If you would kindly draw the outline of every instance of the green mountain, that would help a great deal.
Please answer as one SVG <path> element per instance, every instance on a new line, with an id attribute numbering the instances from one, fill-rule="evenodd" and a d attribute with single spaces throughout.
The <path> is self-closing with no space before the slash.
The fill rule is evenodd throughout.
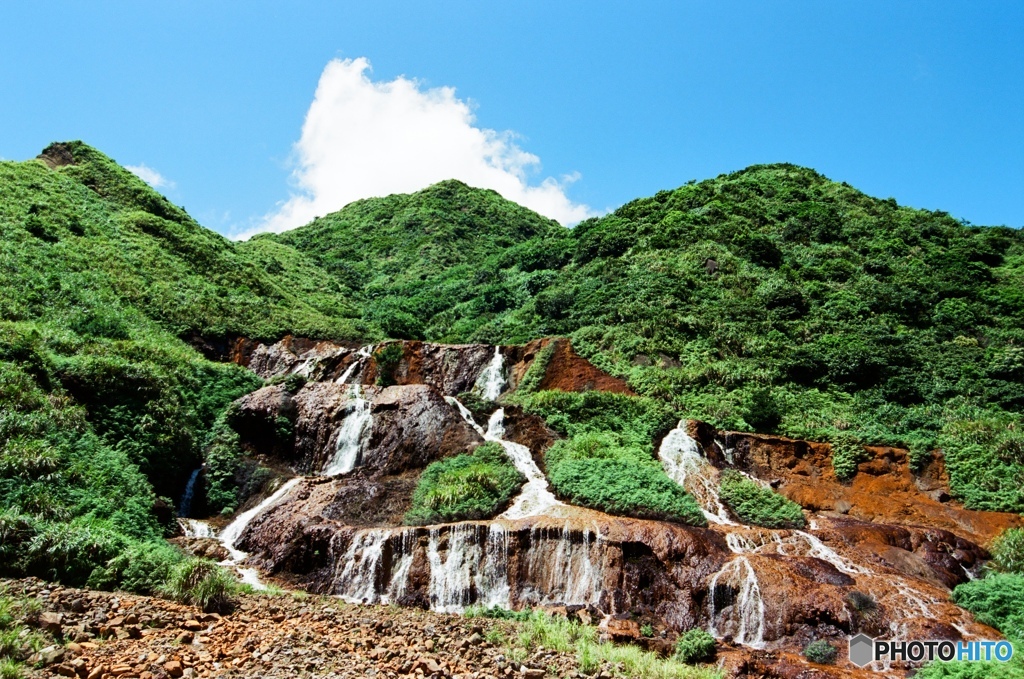
<path id="1" fill-rule="evenodd" d="M 1024 393 L 1024 236 L 1016 229 L 967 226 L 944 213 L 912 209 L 869 196 L 806 168 L 782 164 L 755 167 L 631 202 L 607 216 L 563 230 L 490 193 L 448 181 L 416 194 L 364 201 L 272 240 L 295 246 L 360 295 L 366 320 L 379 323 L 389 335 L 459 342 L 515 343 L 554 333 L 572 336 L 576 349 L 605 370 L 627 379 L 637 392 L 671 403 L 677 411 L 727 428 L 776 432 L 814 440 L 829 440 L 855 458 L 856 443 L 907 445 L 922 464 L 936 447 L 944 449 L 955 495 L 977 508 L 1024 510 L 1024 438 L 1017 434 Z"/>
<path id="2" fill-rule="evenodd" d="M 216 417 L 230 401 L 260 385 L 260 381 L 239 367 L 208 361 L 187 342 L 240 335 L 275 339 L 286 333 L 351 339 L 375 333 L 358 320 L 359 309 L 346 301 L 351 294 L 295 250 L 277 247 L 250 253 L 205 228 L 110 159 L 80 142 L 51 145 L 38 160 L 0 163 L 0 395 L 0 564 L 0 570 L 50 573 L 81 581 L 98 563 L 118 552 L 126 540 L 159 537 L 156 495 L 178 495 L 190 471 L 200 464 L 204 442 Z M 275 256 L 276 267 L 265 266 L 261 259 L 269 251 Z"/>
<path id="3" fill-rule="evenodd" d="M 195 349 L 241 336 L 272 340 L 288 334 L 333 340 L 395 338 L 516 343 L 552 334 L 570 335 L 577 351 L 677 416 L 698 417 L 721 427 L 766 431 L 835 442 L 837 470 L 850 470 L 862 444 L 906 444 L 922 464 L 936 447 L 944 451 L 954 494 L 975 508 L 1024 511 L 1024 284 L 1024 241 L 1016 229 L 970 227 L 944 213 L 907 209 L 793 165 L 758 166 L 631 202 L 609 215 L 566 229 L 495 194 L 448 180 L 417 193 L 359 201 L 294 231 L 235 244 L 208 230 L 104 155 L 79 142 L 52 145 L 36 160 L 0 164 L 0 464 L 0 571 L 46 573 L 78 583 L 128 544 L 160 538 L 160 496 L 175 496 L 199 462 L 215 422 L 232 400 L 262 384 L 246 370 L 210 360 Z"/>

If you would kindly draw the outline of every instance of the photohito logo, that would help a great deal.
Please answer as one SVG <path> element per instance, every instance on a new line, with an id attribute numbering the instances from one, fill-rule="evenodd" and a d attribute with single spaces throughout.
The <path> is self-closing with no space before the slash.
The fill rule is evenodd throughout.
<path id="1" fill-rule="evenodd" d="M 849 655 L 851 662 L 859 667 L 864 667 L 875 661 L 897 661 L 923 662 L 938 660 L 946 662 L 954 660 L 963 661 L 992 661 L 1007 662 L 1013 657 L 1014 647 L 1007 641 L 976 640 L 971 641 L 926 640 L 890 641 L 873 639 L 864 634 L 859 634 L 849 640 Z"/>

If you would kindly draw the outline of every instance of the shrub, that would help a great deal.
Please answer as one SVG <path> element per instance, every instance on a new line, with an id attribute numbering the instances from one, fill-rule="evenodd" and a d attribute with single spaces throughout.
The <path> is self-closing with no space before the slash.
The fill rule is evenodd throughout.
<path id="1" fill-rule="evenodd" d="M 852 478 L 857 472 L 857 467 L 859 463 L 869 460 L 870 456 L 857 439 L 848 435 L 838 435 L 831 441 L 832 461 L 833 468 L 837 478 L 844 481 Z"/>
<path id="2" fill-rule="evenodd" d="M 726 469 L 721 472 L 719 494 L 721 499 L 738 518 L 745 523 L 772 528 L 801 527 L 806 523 L 800 506 L 769 488 L 763 486 L 734 470 Z"/>
<path id="3" fill-rule="evenodd" d="M 568 502 L 613 514 L 643 518 L 676 521 L 698 526 L 706 526 L 706 520 L 700 507 L 691 495 L 667 476 L 662 468 L 651 456 L 640 449 L 623 445 L 618 436 L 608 433 L 578 435 L 567 441 L 557 441 L 545 454 L 548 477 L 557 495 Z"/>
<path id="4" fill-rule="evenodd" d="M 410 524 L 421 524 L 490 518 L 500 512 L 518 491 L 525 479 L 512 463 L 499 443 L 489 442 L 478 447 L 472 452 L 432 463 L 424 471 L 413 494 L 412 506 L 403 520 Z"/>
<path id="5" fill-rule="evenodd" d="M 992 569 L 1002 572 L 1019 574 L 1024 575 L 1024 528 L 1012 528 L 1007 530 L 995 540 L 991 548 L 992 558 L 988 565 Z"/>
<path id="6" fill-rule="evenodd" d="M 88 579 L 87 586 L 91 588 L 111 590 L 115 589 L 148 595 L 158 593 L 160 589 L 168 580 L 174 567 L 185 558 L 180 550 L 164 542 L 146 542 L 133 544 L 102 566 L 95 569 Z"/>
<path id="7" fill-rule="evenodd" d="M 395 384 L 394 372 L 398 366 L 403 356 L 403 347 L 401 343 L 390 343 L 378 348 L 373 354 L 373 358 L 376 366 L 377 374 L 376 385 L 385 387 Z"/>
<path id="8" fill-rule="evenodd" d="M 847 597 L 847 601 L 854 610 L 865 613 L 877 610 L 877 603 L 874 598 L 869 595 L 859 591 L 854 590 L 849 593 Z"/>
<path id="9" fill-rule="evenodd" d="M 952 593 L 952 599 L 958 605 L 971 611 L 979 622 L 995 628 L 1007 636 L 1019 640 L 1024 640 L 1024 575 L 996 573 L 992 573 L 983 578 L 958 585 Z"/>
<path id="10" fill-rule="evenodd" d="M 229 612 L 234 604 L 234 598 L 240 589 L 240 585 L 234 576 L 226 569 L 209 560 L 197 558 L 188 558 L 174 566 L 165 585 L 161 589 L 161 593 L 179 602 L 198 607 L 205 612 Z"/>
<path id="11" fill-rule="evenodd" d="M 642 637 L 649 638 L 654 637 L 654 629 L 652 625 L 648 623 L 641 626 L 640 632 Z"/>
<path id="12" fill-rule="evenodd" d="M 825 640 L 817 640 L 812 642 L 804 649 L 803 654 L 810 662 L 828 665 L 834 664 L 837 658 L 838 653 L 836 647 Z"/>
<path id="13" fill-rule="evenodd" d="M 716 652 L 716 641 L 709 632 L 699 628 L 695 628 L 688 631 L 677 639 L 675 650 L 675 658 L 681 662 L 691 664 L 710 662 L 714 660 Z"/>

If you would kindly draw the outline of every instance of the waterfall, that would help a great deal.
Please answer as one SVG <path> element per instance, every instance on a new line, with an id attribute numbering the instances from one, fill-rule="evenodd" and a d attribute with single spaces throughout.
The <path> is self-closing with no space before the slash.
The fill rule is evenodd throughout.
<path id="1" fill-rule="evenodd" d="M 485 551 L 486 555 L 483 567 L 478 574 L 476 583 L 478 595 L 477 600 L 478 604 L 487 608 L 498 606 L 505 608 L 511 608 L 510 596 L 511 592 L 508 570 L 509 548 L 509 534 L 502 525 L 492 522 L 489 527 Z"/>
<path id="2" fill-rule="evenodd" d="M 701 507 L 704 514 L 709 521 L 721 525 L 739 525 L 730 519 L 726 509 L 719 499 L 717 484 L 717 472 L 700 451 L 698 443 L 686 432 L 686 420 L 682 420 L 663 440 L 659 448 L 658 455 L 668 476 L 694 495 Z"/>
<path id="3" fill-rule="evenodd" d="M 188 517 L 190 511 L 194 493 L 195 484 L 202 470 L 202 466 L 192 471 L 179 504 L 178 513 L 179 517 Z"/>
<path id="4" fill-rule="evenodd" d="M 848 574 L 869 574 L 872 572 L 865 568 L 849 562 L 832 549 L 824 544 L 816 537 L 803 531 L 795 530 L 794 535 L 805 541 L 809 547 L 808 556 L 820 559 L 829 563 L 841 571 Z"/>
<path id="5" fill-rule="evenodd" d="M 215 531 L 208 523 L 199 520 L 187 518 L 179 518 L 178 522 L 182 529 L 183 533 L 186 538 L 215 538 Z"/>
<path id="6" fill-rule="evenodd" d="M 526 477 L 526 482 L 508 510 L 502 514 L 500 518 L 517 519 L 541 515 L 554 507 L 563 505 L 551 492 L 546 478 L 537 465 L 529 448 L 523 445 L 504 440 L 504 408 L 494 411 L 489 421 L 487 430 L 484 434 L 485 440 L 497 442 L 503 447 L 516 468 Z"/>
<path id="7" fill-rule="evenodd" d="M 336 567 L 334 582 L 334 592 L 341 598 L 349 603 L 384 604 L 397 602 L 405 593 L 408 585 L 408 578 L 418 542 L 416 529 L 397 529 L 375 528 L 360 531 L 353 535 L 348 548 Z"/>
<path id="8" fill-rule="evenodd" d="M 360 385 L 354 385 L 351 394 L 354 400 L 353 409 L 346 415 L 337 435 L 334 456 L 324 467 L 322 474 L 326 476 L 348 473 L 358 464 L 364 438 L 369 432 L 372 426 L 372 418 L 371 401 L 362 398 L 362 391 Z"/>
<path id="9" fill-rule="evenodd" d="M 274 506 L 286 496 L 291 489 L 301 481 L 301 477 L 295 477 L 287 481 L 275 492 L 253 508 L 246 511 L 239 515 L 220 533 L 219 538 L 222 543 L 229 552 L 234 563 L 240 562 L 248 555 L 244 552 L 234 548 L 235 544 L 251 521 L 268 509 Z"/>
<path id="10" fill-rule="evenodd" d="M 460 612 L 474 601 L 475 574 L 484 558 L 477 534 L 478 527 L 474 524 L 457 524 L 448 529 L 447 549 L 443 560 L 440 549 L 442 528 L 434 528 L 430 530 L 427 549 L 427 556 L 430 569 L 429 597 L 432 610 L 451 613 Z"/>
<path id="11" fill-rule="evenodd" d="M 353 535 L 348 550 L 339 563 L 341 571 L 336 577 L 336 591 L 340 591 L 340 597 L 350 603 L 378 603 L 380 587 L 378 582 L 380 563 L 385 543 L 390 536 L 390 531 L 378 529 L 370 529 Z"/>
<path id="12" fill-rule="evenodd" d="M 757 648 L 764 648 L 764 603 L 757 578 L 754 570 L 746 556 L 737 556 L 726 564 L 713 578 L 709 587 L 709 606 L 710 633 L 717 638 L 721 638 L 731 631 L 735 642 Z M 730 611 L 720 626 L 717 616 L 731 607 Z M 725 581 L 720 584 L 722 577 Z"/>
<path id="13" fill-rule="evenodd" d="M 531 530 L 529 551 L 526 560 L 527 582 L 532 583 L 524 587 L 521 596 L 523 601 L 535 605 L 581 605 L 596 604 L 599 600 L 603 578 L 603 572 L 599 561 L 603 552 L 599 533 L 584 530 L 580 541 L 573 541 L 571 528 L 567 525 L 560 528 L 546 527 L 535 527 Z M 594 550 L 598 555 L 595 563 Z M 554 545 L 552 553 L 549 545 Z"/>
<path id="14" fill-rule="evenodd" d="M 427 546 L 427 559 L 430 570 L 429 597 L 432 610 L 442 612 L 460 612 L 470 605 L 511 608 L 511 590 L 508 567 L 509 555 L 509 534 L 500 524 L 486 525 L 467 523 L 430 529 Z M 447 532 L 447 544 L 443 554 L 441 549 L 442 535 Z"/>
<path id="15" fill-rule="evenodd" d="M 499 397 L 505 385 L 505 379 L 503 375 L 503 369 L 504 359 L 500 352 L 500 347 L 495 346 L 495 355 L 490 362 L 478 377 L 474 386 L 474 390 L 484 399 L 494 401 Z"/>
<path id="16" fill-rule="evenodd" d="M 353 360 L 340 377 L 336 381 L 337 384 L 346 384 L 357 368 L 361 368 L 371 356 L 375 345 L 367 345 L 360 348 L 355 354 Z"/>
<path id="17" fill-rule="evenodd" d="M 483 437 L 487 436 L 485 432 L 475 421 L 471 412 L 459 401 L 455 398 L 450 396 L 444 396 L 445 400 L 451 405 L 456 407 L 463 419 L 478 433 Z"/>

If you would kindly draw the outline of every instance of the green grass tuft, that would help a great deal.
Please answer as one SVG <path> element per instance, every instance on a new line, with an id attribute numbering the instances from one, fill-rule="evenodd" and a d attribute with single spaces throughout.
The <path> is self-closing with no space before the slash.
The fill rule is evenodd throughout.
<path id="1" fill-rule="evenodd" d="M 719 496 L 724 504 L 744 523 L 772 528 L 798 528 L 805 526 L 805 520 L 800 506 L 769 488 L 765 487 L 734 470 L 727 469 L 722 471 L 720 478 Z"/>

